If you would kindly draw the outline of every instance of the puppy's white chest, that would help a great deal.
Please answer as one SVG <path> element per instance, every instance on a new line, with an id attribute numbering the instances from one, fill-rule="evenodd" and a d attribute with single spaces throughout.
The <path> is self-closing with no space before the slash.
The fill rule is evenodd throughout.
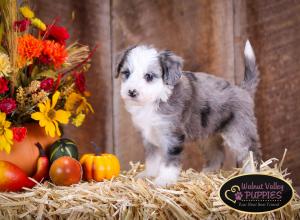
<path id="1" fill-rule="evenodd" d="M 149 142 L 158 147 L 160 147 L 162 143 L 162 138 L 164 131 L 166 131 L 169 127 L 169 123 L 158 113 L 155 110 L 152 106 L 145 106 L 141 107 L 131 107 L 127 108 L 129 112 L 130 112 L 132 116 L 133 122 L 137 128 L 141 130 L 143 137 Z"/>

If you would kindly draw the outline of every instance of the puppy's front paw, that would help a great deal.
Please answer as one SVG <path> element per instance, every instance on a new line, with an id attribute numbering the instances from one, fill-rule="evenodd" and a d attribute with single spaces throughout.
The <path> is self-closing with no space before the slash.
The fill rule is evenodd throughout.
<path id="1" fill-rule="evenodd" d="M 171 178 L 163 176 L 157 176 L 159 177 L 155 178 L 154 183 L 157 186 L 164 187 L 175 184 L 177 181 L 177 177 L 173 177 Z"/>
<path id="2" fill-rule="evenodd" d="M 171 185 L 176 183 L 180 173 L 180 167 L 178 166 L 166 166 L 164 165 L 160 167 L 160 171 L 158 176 L 155 178 L 154 183 L 157 186 L 165 187 L 166 186 Z"/>

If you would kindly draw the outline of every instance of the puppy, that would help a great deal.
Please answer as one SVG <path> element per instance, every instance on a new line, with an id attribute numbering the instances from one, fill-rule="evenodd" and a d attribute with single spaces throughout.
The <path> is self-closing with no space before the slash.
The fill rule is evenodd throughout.
<path id="1" fill-rule="evenodd" d="M 187 140 L 203 139 L 215 135 L 220 135 L 228 147 L 234 152 L 239 166 L 246 158 L 251 150 L 259 162 L 261 156 L 259 139 L 254 112 L 254 103 L 253 99 L 259 79 L 253 49 L 247 40 L 244 53 L 245 57 L 245 68 L 244 79 L 239 86 L 233 85 L 223 79 L 204 73 L 194 73 L 182 70 L 183 60 L 170 51 L 159 51 L 151 46 L 139 45 L 131 47 L 124 52 L 117 67 L 116 77 L 121 76 L 122 80 L 121 89 L 121 95 L 124 100 L 126 108 L 131 115 L 134 125 L 139 129 L 144 140 L 145 153 L 146 157 L 145 164 L 145 170 L 138 177 L 155 177 L 154 181 L 156 185 L 165 186 L 176 182 L 181 168 L 180 158 L 183 148 L 183 143 Z M 213 149 L 207 149 L 211 152 L 206 155 L 211 158 L 206 158 L 208 162 L 206 170 L 212 170 L 222 166 L 224 155 L 218 146 Z"/>

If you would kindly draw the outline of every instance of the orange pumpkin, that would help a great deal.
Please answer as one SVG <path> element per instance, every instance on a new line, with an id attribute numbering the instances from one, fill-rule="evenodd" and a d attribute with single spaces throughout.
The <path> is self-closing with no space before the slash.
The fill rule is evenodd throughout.
<path id="1" fill-rule="evenodd" d="M 0 160 L 8 161 L 16 165 L 24 171 L 25 171 L 28 176 L 32 176 L 36 170 L 37 162 L 39 155 L 39 151 L 35 144 L 35 143 L 39 142 L 43 146 L 44 150 L 51 144 L 59 137 L 53 138 L 46 135 L 44 128 L 40 127 L 38 123 L 33 123 L 31 124 L 27 124 L 23 126 L 27 128 L 27 134 L 25 138 L 22 142 L 16 142 L 15 140 L 13 146 L 12 144 L 10 155 L 3 151 L 0 151 Z"/>
<path id="2" fill-rule="evenodd" d="M 98 181 L 102 181 L 105 179 L 110 179 L 115 176 L 119 176 L 118 175 L 120 171 L 120 166 L 118 158 L 115 155 L 111 154 L 103 154 L 99 156 L 92 154 L 85 154 L 81 157 L 80 162 L 81 164 L 83 169 L 83 173 L 84 179 L 89 181 L 93 180 Z"/>

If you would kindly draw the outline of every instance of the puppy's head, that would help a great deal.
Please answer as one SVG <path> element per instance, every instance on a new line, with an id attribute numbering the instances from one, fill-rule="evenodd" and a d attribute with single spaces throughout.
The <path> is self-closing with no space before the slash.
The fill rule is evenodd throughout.
<path id="1" fill-rule="evenodd" d="M 121 58 L 117 67 L 117 72 L 116 77 L 122 77 L 121 95 L 125 102 L 138 105 L 142 105 L 159 101 L 166 101 L 172 92 L 173 87 L 177 84 L 181 77 L 182 65 L 182 59 L 170 51 L 158 51 L 152 47 L 143 45 L 139 45 L 128 48 L 121 56 Z"/>

